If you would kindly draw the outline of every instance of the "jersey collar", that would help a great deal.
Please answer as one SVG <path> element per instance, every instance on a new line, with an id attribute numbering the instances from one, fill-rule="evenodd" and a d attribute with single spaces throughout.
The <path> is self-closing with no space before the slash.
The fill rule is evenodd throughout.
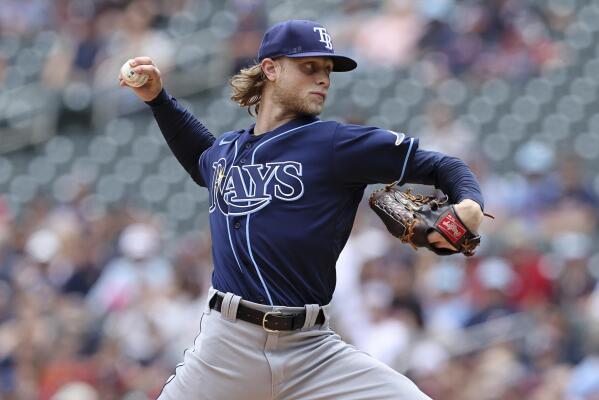
<path id="1" fill-rule="evenodd" d="M 253 133 L 255 122 L 244 132 L 249 136 L 249 140 L 256 141 L 254 140 L 259 140 L 265 137 L 269 137 L 286 131 L 291 130 L 296 128 L 319 120 L 319 118 L 315 117 L 307 116 L 303 116 L 292 120 L 278 127 L 273 130 L 257 136 L 256 137 Z"/>

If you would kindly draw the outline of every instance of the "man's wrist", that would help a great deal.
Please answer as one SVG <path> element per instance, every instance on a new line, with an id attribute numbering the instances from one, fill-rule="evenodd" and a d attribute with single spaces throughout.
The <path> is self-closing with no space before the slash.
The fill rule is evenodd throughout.
<path id="1" fill-rule="evenodd" d="M 461 200 L 459 203 L 456 203 L 462 206 L 461 207 L 469 208 L 473 208 L 475 210 L 480 210 L 481 214 L 483 212 L 482 207 L 479 203 L 474 200 L 466 198 L 466 199 Z"/>
<path id="2" fill-rule="evenodd" d="M 169 96 L 165 89 L 163 87 L 158 94 L 158 95 L 151 100 L 144 102 L 151 107 L 155 107 L 160 105 L 168 101 L 169 100 Z"/>

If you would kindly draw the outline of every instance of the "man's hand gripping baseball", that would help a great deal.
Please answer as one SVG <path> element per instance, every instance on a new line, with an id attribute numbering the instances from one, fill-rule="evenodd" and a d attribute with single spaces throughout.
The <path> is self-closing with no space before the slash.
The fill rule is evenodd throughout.
<path id="1" fill-rule="evenodd" d="M 150 101 L 156 98 L 161 91 L 163 87 L 160 70 L 153 64 L 151 57 L 137 57 L 127 61 L 134 71 L 139 74 L 143 74 L 148 76 L 148 81 L 143 85 L 139 87 L 133 87 L 127 84 L 123 75 L 119 72 L 118 80 L 121 87 L 130 87 L 135 93 L 139 97 L 144 101 Z"/>

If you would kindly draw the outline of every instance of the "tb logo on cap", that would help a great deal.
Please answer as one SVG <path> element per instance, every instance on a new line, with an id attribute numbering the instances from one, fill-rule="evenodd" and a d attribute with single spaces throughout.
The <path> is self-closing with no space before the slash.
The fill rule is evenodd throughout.
<path id="1" fill-rule="evenodd" d="M 331 40 L 331 36 L 327 33 L 325 28 L 321 27 L 314 27 L 313 29 L 315 33 L 317 30 L 320 35 L 320 42 L 325 43 L 325 48 L 332 50 L 333 48 Z"/>

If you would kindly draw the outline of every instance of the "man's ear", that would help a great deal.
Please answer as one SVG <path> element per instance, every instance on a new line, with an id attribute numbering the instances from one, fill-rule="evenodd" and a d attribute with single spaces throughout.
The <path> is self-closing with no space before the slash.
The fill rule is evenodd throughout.
<path id="1" fill-rule="evenodd" d="M 280 71 L 280 67 L 276 61 L 270 58 L 264 58 L 266 59 L 262 60 L 261 65 L 263 71 L 266 77 L 269 81 L 275 81 Z"/>

